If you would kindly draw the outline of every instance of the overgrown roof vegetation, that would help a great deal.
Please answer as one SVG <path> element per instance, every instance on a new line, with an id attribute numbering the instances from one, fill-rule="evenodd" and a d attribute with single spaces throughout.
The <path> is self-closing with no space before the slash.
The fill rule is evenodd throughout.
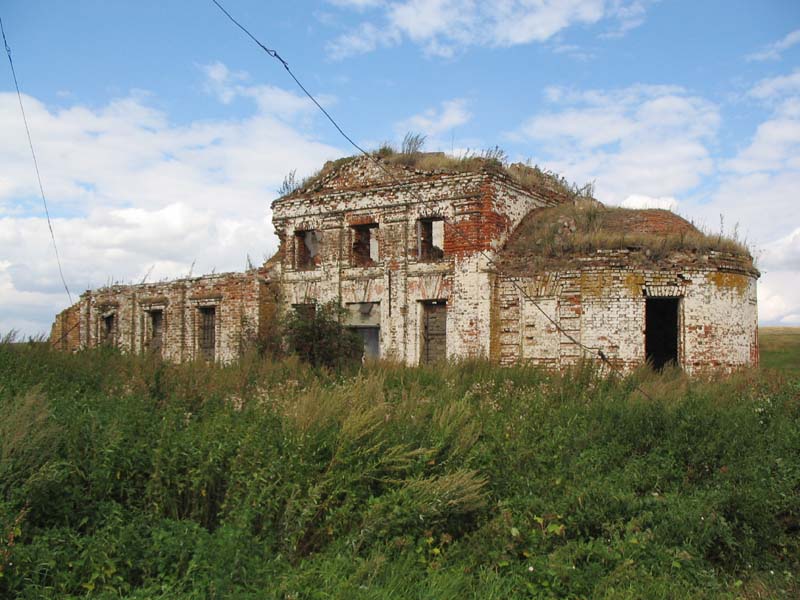
<path id="1" fill-rule="evenodd" d="M 628 260 L 643 263 L 656 263 L 668 258 L 675 260 L 692 260 L 699 255 L 707 255 L 712 251 L 728 253 L 744 259 L 752 265 L 752 255 L 734 230 L 733 236 L 705 233 L 681 217 L 663 209 L 631 209 L 606 206 L 596 201 L 586 199 L 532 211 L 519 225 L 503 251 L 501 261 L 509 270 L 530 272 L 544 268 L 567 268 L 577 266 L 582 258 L 596 256 L 599 250 L 629 250 Z"/>
<path id="2" fill-rule="evenodd" d="M 510 163 L 507 154 L 498 146 L 480 151 L 467 151 L 457 156 L 447 154 L 443 152 L 424 152 L 425 135 L 408 133 L 405 137 L 399 150 L 387 142 L 369 154 L 386 164 L 398 166 L 421 172 L 465 173 L 486 170 L 505 174 L 523 188 L 535 191 L 545 190 L 572 198 L 591 197 L 593 190 L 592 184 L 578 186 L 569 182 L 564 178 L 550 171 L 529 163 Z M 326 177 L 344 165 L 360 157 L 356 155 L 327 162 L 319 171 L 304 179 L 298 181 L 295 171 L 289 172 L 278 192 L 282 196 L 297 193 L 310 193 Z"/>

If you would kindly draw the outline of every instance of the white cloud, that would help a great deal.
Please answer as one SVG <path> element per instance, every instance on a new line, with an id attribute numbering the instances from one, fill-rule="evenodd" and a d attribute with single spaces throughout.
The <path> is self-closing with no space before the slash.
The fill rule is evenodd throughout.
<path id="1" fill-rule="evenodd" d="M 796 94 L 800 91 L 800 69 L 796 69 L 792 74 L 762 79 L 749 91 L 749 95 L 754 98 L 761 100 L 773 100 L 782 96 Z"/>
<path id="2" fill-rule="evenodd" d="M 278 87 L 265 85 L 245 85 L 241 82 L 249 80 L 249 74 L 242 72 L 232 72 L 223 64 L 218 62 L 200 67 L 207 77 L 205 87 L 206 91 L 214 95 L 224 104 L 228 104 L 237 98 L 247 98 L 255 101 L 262 113 L 278 116 L 284 119 L 290 119 L 302 113 L 313 113 L 316 109 L 311 100 L 303 95 L 298 95 Z M 333 104 L 335 99 L 329 95 L 317 94 L 317 100 L 324 106 Z"/>
<path id="3" fill-rule="evenodd" d="M 556 44 L 552 47 L 552 51 L 556 54 L 563 54 L 578 61 L 587 61 L 595 58 L 595 54 L 591 51 L 574 44 Z"/>
<path id="4" fill-rule="evenodd" d="M 765 274 L 759 282 L 758 293 L 758 299 L 759 321 L 763 323 L 779 323 L 787 316 L 791 314 L 791 307 L 786 298 L 791 297 L 786 293 L 785 282 L 778 278 L 771 278 L 769 274 Z M 769 279 L 775 279 L 772 283 Z"/>
<path id="5" fill-rule="evenodd" d="M 218 61 L 207 65 L 199 66 L 206 76 L 205 90 L 217 96 L 219 100 L 225 104 L 229 104 L 236 96 L 236 89 L 232 85 L 234 82 L 247 80 L 248 76 L 245 72 L 231 72 L 226 65 Z"/>
<path id="6" fill-rule="evenodd" d="M 574 25 L 592 25 L 604 20 L 611 22 L 619 34 L 639 25 L 644 19 L 645 9 L 642 0 L 505 0 L 501 2 L 478 2 L 474 0 L 405 0 L 376 4 L 382 8 L 381 23 L 363 22 L 356 29 L 339 37 L 329 45 L 329 53 L 333 60 L 372 51 L 379 47 L 397 45 L 405 38 L 421 46 L 427 54 L 451 58 L 457 51 L 470 46 L 504 47 L 547 41 L 560 32 Z M 340 4 L 353 4 L 346 0 Z"/>
<path id="7" fill-rule="evenodd" d="M 791 32 L 779 40 L 765 46 L 760 50 L 751 54 L 746 57 L 748 61 L 755 61 L 776 60 L 780 59 L 783 52 L 800 43 L 800 28 Z"/>
<path id="8" fill-rule="evenodd" d="M 419 132 L 431 138 L 450 131 L 454 128 L 467 123 L 472 116 L 467 109 L 467 103 L 465 99 L 453 99 L 442 102 L 439 110 L 431 108 L 398 123 L 395 128 L 399 133 L 412 132 Z"/>
<path id="9" fill-rule="evenodd" d="M 787 235 L 779 239 L 764 246 L 761 258 L 762 264 L 773 269 L 800 271 L 800 226 Z"/>
<path id="10" fill-rule="evenodd" d="M 551 108 L 528 119 L 513 135 L 514 139 L 533 141 L 538 149 L 536 161 L 578 183 L 596 181 L 596 196 L 602 201 L 634 208 L 653 207 L 677 210 L 709 231 L 719 231 L 722 214 L 725 235 L 735 235 L 753 247 L 763 274 L 759 284 L 760 320 L 766 323 L 790 323 L 800 312 L 800 296 L 796 292 L 800 273 L 800 203 L 797 199 L 800 180 L 800 88 L 795 92 L 793 77 L 766 79 L 753 97 L 767 100 L 772 112 L 754 131 L 749 143 L 727 161 L 713 160 L 712 155 L 721 121 L 717 106 L 680 88 L 671 86 L 633 86 L 619 90 L 576 91 L 558 87 L 545 88 L 544 95 Z"/>
<path id="11" fill-rule="evenodd" d="M 623 0 L 614 0 L 609 7 L 609 13 L 619 22 L 616 31 L 611 32 L 612 34 L 621 35 L 639 26 L 644 22 L 646 14 L 646 6 L 647 2 L 638 0 L 631 1 L 627 2 Z"/>
<path id="12" fill-rule="evenodd" d="M 791 86 L 772 83 L 788 81 L 785 77 L 774 78 L 767 84 L 761 83 L 755 88 L 770 89 L 763 97 L 773 99 L 780 95 L 780 102 L 770 102 L 773 111 L 768 118 L 758 125 L 749 143 L 734 156 L 721 164 L 722 172 L 721 182 L 710 203 L 710 207 L 723 207 L 747 227 L 746 231 L 754 242 L 765 248 L 764 267 L 773 267 L 770 250 L 786 243 L 787 238 L 800 223 L 800 204 L 797 200 L 797 191 L 800 187 L 800 72 L 796 72 L 797 84 L 792 97 Z M 707 212 L 707 206 L 698 208 Z"/>
<path id="13" fill-rule="evenodd" d="M 173 125 L 167 115 L 149 105 L 149 96 L 138 92 L 96 108 L 73 105 L 65 109 L 50 109 L 33 97 L 24 96 L 65 274 L 73 293 L 112 281 L 139 281 L 153 266 L 150 281 L 187 274 L 194 260 L 194 273 L 244 269 L 246 253 L 257 261 L 276 248 L 268 206 L 287 171 L 309 174 L 326 160 L 341 155 L 341 150 L 316 141 L 305 127 L 315 114 L 308 100 L 279 88 L 244 84 L 245 74 L 232 74 L 218 62 L 206 69 L 209 88 L 222 102 L 237 97 L 252 100 L 254 109 L 248 117 L 200 121 L 186 125 Z M 0 332 L 16 327 L 30 334 L 46 330 L 54 314 L 68 303 L 59 279 L 47 228 L 42 217 L 38 190 L 15 95 L 0 92 L 0 128 L 4 138 L 0 148 L 0 246 L 3 250 L 0 266 Z"/>
<path id="14" fill-rule="evenodd" d="M 556 107 L 529 118 L 512 136 L 516 139 L 535 141 L 540 149 L 537 161 L 577 182 L 596 181 L 596 196 L 602 201 L 618 204 L 635 195 L 651 198 L 671 198 L 694 187 L 714 169 L 708 145 L 715 137 L 720 121 L 717 106 L 676 86 L 635 85 L 624 89 L 609 91 L 595 90 L 579 92 L 551 86 L 545 90 L 545 98 Z"/>
<path id="15" fill-rule="evenodd" d="M 380 47 L 386 47 L 398 44 L 402 40 L 398 30 L 380 28 L 370 23 L 363 23 L 355 30 L 340 36 L 328 44 L 327 49 L 329 57 L 334 60 L 340 60 L 350 56 L 368 53 L 373 51 Z"/>
<path id="16" fill-rule="evenodd" d="M 620 203 L 621 207 L 636 209 L 663 209 L 675 212 L 678 208 L 678 201 L 673 197 L 662 197 L 656 198 L 640 194 L 631 194 Z"/>
<path id="17" fill-rule="evenodd" d="M 759 284 L 760 319 L 764 322 L 780 324 L 794 324 L 800 311 L 800 297 L 797 293 L 797 283 L 800 278 L 800 204 L 797 200 L 797 191 L 800 187 L 800 71 L 789 75 L 763 80 L 753 89 L 752 96 L 765 101 L 772 109 L 772 114 L 757 127 L 748 145 L 743 148 L 731 159 L 723 163 L 720 184 L 708 203 L 695 207 L 695 213 L 709 219 L 716 213 L 724 212 L 729 222 L 738 222 L 742 234 L 754 245 L 763 276 Z"/>
<path id="18" fill-rule="evenodd" d="M 761 171 L 776 171 L 788 168 L 796 168 L 800 167 L 798 160 L 800 156 L 800 119 L 787 117 L 782 115 L 777 116 L 760 124 L 750 144 L 730 160 L 725 163 L 725 168 L 740 173 L 751 173 Z"/>

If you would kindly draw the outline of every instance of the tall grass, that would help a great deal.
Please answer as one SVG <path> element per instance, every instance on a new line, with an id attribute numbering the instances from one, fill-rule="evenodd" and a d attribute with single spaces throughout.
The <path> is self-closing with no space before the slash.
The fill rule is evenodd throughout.
<path id="1" fill-rule="evenodd" d="M 501 369 L 479 361 L 418 370 L 383 363 L 348 373 L 313 370 L 293 360 L 267 363 L 253 354 L 234 366 L 170 365 L 103 349 L 74 355 L 51 352 L 43 346 L 0 344 L 0 591 L 5 597 L 254 598 L 553 598 L 797 597 L 800 527 L 800 383 L 749 373 L 721 381 L 690 381 L 677 372 L 658 377 L 644 370 L 625 379 L 605 379 L 585 365 L 560 377 L 525 366 Z M 652 402 L 634 390 L 643 385 Z"/>

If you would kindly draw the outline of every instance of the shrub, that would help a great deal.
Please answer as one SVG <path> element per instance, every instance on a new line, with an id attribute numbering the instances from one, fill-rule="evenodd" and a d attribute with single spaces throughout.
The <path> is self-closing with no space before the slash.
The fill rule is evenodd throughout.
<path id="1" fill-rule="evenodd" d="M 313 366 L 322 366 L 330 368 L 339 368 L 356 363 L 363 353 L 363 344 L 360 336 L 342 324 L 345 311 L 340 305 L 333 301 L 326 304 L 319 305 L 313 313 L 296 311 L 288 315 L 285 327 L 285 337 L 289 350 Z"/>

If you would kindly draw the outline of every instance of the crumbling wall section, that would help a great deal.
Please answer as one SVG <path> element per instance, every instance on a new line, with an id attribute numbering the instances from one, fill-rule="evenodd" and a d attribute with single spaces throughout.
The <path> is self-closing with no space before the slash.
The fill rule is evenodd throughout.
<path id="1" fill-rule="evenodd" d="M 499 276 L 495 296 L 499 301 L 494 321 L 500 327 L 497 348 L 493 358 L 502 364 L 524 361 L 556 369 L 567 367 L 586 357 L 596 360 L 598 349 L 605 354 L 617 370 L 629 371 L 645 362 L 645 315 L 647 298 L 675 298 L 678 306 L 678 364 L 689 373 L 696 374 L 711 370 L 728 372 L 758 363 L 756 282 L 758 274 L 740 262 L 733 261 L 724 266 L 717 259 L 714 265 L 673 266 L 669 268 L 630 266 L 622 253 L 609 253 L 600 261 L 587 261 L 583 268 L 515 278 Z M 583 350 L 569 338 L 573 338 L 590 350 Z"/>
<path id="2" fill-rule="evenodd" d="M 261 303 L 265 282 L 263 274 L 254 270 L 243 273 L 230 273 L 157 283 L 134 285 L 117 285 L 85 292 L 77 303 L 58 316 L 51 331 L 51 342 L 64 349 L 74 350 L 108 345 L 130 353 L 158 351 L 164 359 L 177 362 L 199 358 L 200 309 L 214 309 L 214 361 L 229 362 L 242 354 L 256 340 L 263 310 Z M 160 344 L 154 344 L 153 313 L 160 313 Z M 60 340 L 61 331 L 72 326 L 77 321 L 78 325 L 65 342 Z"/>
<path id="3" fill-rule="evenodd" d="M 281 281 L 286 311 L 299 305 L 337 301 L 345 306 L 357 303 L 370 303 L 379 307 L 380 356 L 414 365 L 420 361 L 424 326 L 422 320 L 426 303 L 446 303 L 447 359 L 489 356 L 492 314 L 492 259 L 497 245 L 532 207 L 545 205 L 546 200 L 535 198 L 504 178 L 489 172 L 435 173 L 399 184 L 391 180 L 382 185 L 374 181 L 375 172 L 361 173 L 356 160 L 348 169 L 349 178 L 337 174 L 337 184 L 346 189 L 326 189 L 319 193 L 285 197 L 273 203 L 273 220 L 282 245 Z M 357 228 L 372 224 L 378 247 L 378 259 L 367 264 L 353 256 Z M 421 221 L 443 221 L 441 247 L 434 253 L 422 252 Z M 305 234 L 310 231 L 317 242 L 313 265 L 299 255 Z M 362 177 L 368 180 L 359 188 Z"/>
<path id="4" fill-rule="evenodd" d="M 80 304 L 78 303 L 60 312 L 56 316 L 50 332 L 49 341 L 53 348 L 64 351 L 75 351 L 80 348 L 81 324 L 81 319 Z"/>

